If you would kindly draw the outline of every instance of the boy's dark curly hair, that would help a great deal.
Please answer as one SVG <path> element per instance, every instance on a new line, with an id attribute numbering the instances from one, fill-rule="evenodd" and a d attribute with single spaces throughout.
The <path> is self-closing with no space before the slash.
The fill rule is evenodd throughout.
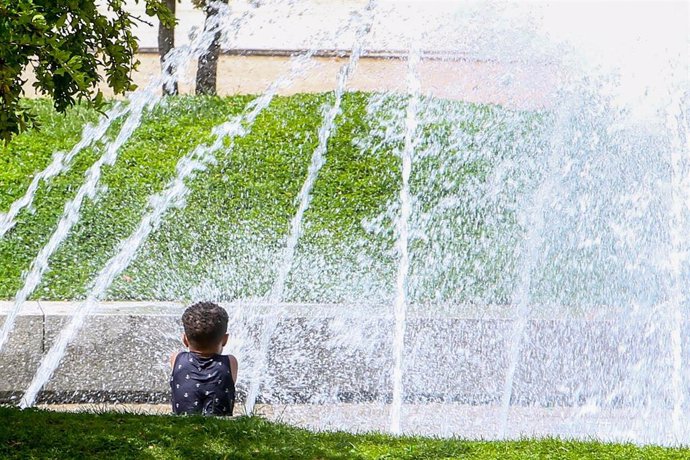
<path id="1" fill-rule="evenodd" d="M 225 309 L 212 302 L 197 302 L 186 309 L 182 316 L 182 321 L 185 333 L 189 341 L 195 345 L 203 347 L 217 344 L 222 338 L 227 331 L 228 319 L 228 315 Z"/>

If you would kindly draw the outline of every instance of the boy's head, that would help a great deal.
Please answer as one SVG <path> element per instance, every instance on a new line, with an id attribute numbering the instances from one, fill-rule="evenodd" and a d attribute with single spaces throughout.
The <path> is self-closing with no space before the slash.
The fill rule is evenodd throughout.
<path id="1" fill-rule="evenodd" d="M 227 341 L 227 335 L 228 315 L 225 309 L 214 303 L 210 302 L 199 302 L 192 305 L 186 309 L 182 316 L 182 321 L 184 328 L 185 335 L 184 340 L 186 346 L 201 350 L 213 349 L 224 346 Z"/>

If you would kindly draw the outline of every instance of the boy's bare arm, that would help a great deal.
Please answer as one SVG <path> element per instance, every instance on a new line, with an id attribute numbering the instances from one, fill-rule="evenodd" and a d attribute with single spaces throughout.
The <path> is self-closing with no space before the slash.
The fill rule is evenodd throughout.
<path id="1" fill-rule="evenodd" d="M 170 361 L 170 365 L 173 369 L 176 358 L 179 353 L 180 352 L 174 352 L 171 354 Z"/>
<path id="2" fill-rule="evenodd" d="M 233 383 L 237 383 L 238 367 L 238 362 L 236 358 L 232 355 L 228 355 L 229 360 L 231 369 L 231 375 L 233 379 Z"/>

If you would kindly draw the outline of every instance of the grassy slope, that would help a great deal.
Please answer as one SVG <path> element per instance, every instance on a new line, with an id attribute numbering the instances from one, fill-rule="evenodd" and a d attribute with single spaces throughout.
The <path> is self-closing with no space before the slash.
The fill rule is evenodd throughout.
<path id="1" fill-rule="evenodd" d="M 194 289 L 211 280 L 223 299 L 262 295 L 270 288 L 279 252 L 295 209 L 295 199 L 304 180 L 321 121 L 323 104 L 332 100 L 333 94 L 278 97 L 259 117 L 249 135 L 218 154 L 218 162 L 190 183 L 192 191 L 183 210 L 170 210 L 160 230 L 150 238 L 131 267 L 114 284 L 109 297 L 125 299 L 187 299 L 194 296 Z M 95 202 L 86 201 L 80 221 L 50 261 L 51 269 L 33 297 L 53 299 L 81 298 L 95 274 L 116 249 L 118 242 L 132 231 L 145 211 L 148 195 L 160 191 L 174 174 L 177 160 L 198 145 L 212 139 L 211 129 L 228 117 L 240 113 L 251 97 L 225 98 L 173 97 L 147 117 L 123 149 L 115 165 L 104 169 L 103 190 Z M 315 248 L 334 247 L 316 271 L 312 259 L 297 261 L 290 280 L 293 300 L 306 300 L 317 291 L 322 301 L 338 301 L 336 292 L 331 299 L 323 297 L 336 276 L 362 265 L 357 258 L 365 254 L 379 265 L 370 272 L 363 271 L 363 279 L 382 277 L 382 285 L 392 285 L 393 263 L 391 233 L 373 236 L 364 230 L 361 222 L 378 217 L 396 197 L 399 184 L 399 161 L 393 153 L 399 145 L 400 131 L 374 155 L 354 144 L 359 139 L 376 139 L 375 127 L 365 118 L 369 95 L 358 93 L 346 95 L 336 131 L 329 141 L 327 160 L 314 189 L 312 205 L 305 217 L 305 231 L 297 251 L 310 256 Z M 22 284 L 22 275 L 54 229 L 66 202 L 74 196 L 86 170 L 100 152 L 89 149 L 78 156 L 71 170 L 39 188 L 34 208 L 19 215 L 18 225 L 0 241 L 0 298 L 12 298 Z M 45 101 L 38 101 L 42 130 L 21 135 L 0 154 L 0 211 L 22 196 L 34 173 L 44 168 L 55 150 L 69 150 L 79 139 L 84 122 L 96 120 L 96 113 L 78 107 L 64 117 L 55 114 Z M 491 131 L 504 138 L 526 122 L 505 110 L 455 103 L 449 107 L 436 108 L 443 116 L 457 111 L 462 123 L 447 122 L 424 130 L 442 146 L 449 131 L 476 133 L 480 124 L 505 117 L 516 120 L 509 129 L 494 124 Z M 459 185 L 458 175 L 473 171 L 462 163 L 451 173 Z M 438 152 L 448 158 L 453 157 L 451 148 Z M 346 254 L 355 241 L 362 249 Z M 350 266 L 340 263 L 350 255 Z M 501 144 L 513 149 L 513 140 Z"/>
<path id="2" fill-rule="evenodd" d="M 554 440 L 525 440 L 509 442 L 446 440 L 415 437 L 394 437 L 376 434 L 358 435 L 343 433 L 315 433 L 254 418 L 245 417 L 233 420 L 196 417 L 150 416 L 114 413 L 90 414 L 74 414 L 47 412 L 35 410 L 22 411 L 0 407 L 0 458 L 96 458 L 193 459 L 216 458 L 241 459 L 259 458 L 292 459 L 438 459 L 446 458 L 513 459 L 679 459 L 690 457 L 690 450 L 653 447 Z"/>
<path id="3" fill-rule="evenodd" d="M 240 140 L 232 151 L 221 152 L 219 164 L 203 174 L 192 184 L 193 192 L 184 211 L 172 211 L 151 244 L 160 243 L 154 250 L 171 252 L 168 257 L 183 272 L 196 262 L 184 256 L 192 251 L 201 260 L 219 249 L 224 233 L 212 230 L 248 225 L 260 230 L 264 243 L 277 246 L 294 211 L 293 202 L 306 172 L 309 157 L 316 144 L 316 132 L 321 121 L 320 108 L 328 96 L 297 96 L 290 98 L 279 98 L 259 118 L 250 136 Z M 103 182 L 107 189 L 95 203 L 87 202 L 80 221 L 64 244 L 51 260 L 51 269 L 36 296 L 46 298 L 74 298 L 83 295 L 83 288 L 113 252 L 116 242 L 132 231 L 142 214 L 148 195 L 162 189 L 166 181 L 172 177 L 177 159 L 200 143 L 209 140 L 211 128 L 243 109 L 249 97 L 224 98 L 188 98 L 170 99 L 166 107 L 157 109 L 135 133 L 123 150 L 114 167 L 105 169 Z M 90 150 L 80 155 L 70 171 L 40 189 L 33 209 L 20 215 L 18 225 L 0 243 L 0 297 L 11 298 L 21 285 L 21 274 L 48 239 L 67 200 L 71 198 L 83 180 L 83 173 L 97 155 Z M 54 150 L 68 150 L 78 140 L 84 121 L 94 121 L 95 114 L 81 109 L 75 110 L 63 118 L 52 113 L 44 103 L 40 103 L 43 129 L 17 138 L 0 156 L 0 209 L 7 209 L 12 202 L 23 194 L 31 179 L 31 174 L 47 165 Z M 155 297 L 141 277 L 134 277 L 139 286 L 121 288 L 124 298 L 139 293 Z M 353 189 L 351 198 L 366 205 L 367 199 Z M 363 106 L 362 97 L 352 99 L 356 105 Z M 385 168 L 385 164 L 371 166 Z"/>

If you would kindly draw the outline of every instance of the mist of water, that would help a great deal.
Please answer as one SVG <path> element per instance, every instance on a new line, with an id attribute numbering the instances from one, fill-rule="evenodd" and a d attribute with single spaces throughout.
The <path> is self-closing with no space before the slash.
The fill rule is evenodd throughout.
<path id="1" fill-rule="evenodd" d="M 444 27 L 439 13 L 430 24 L 411 16 L 394 24 L 397 2 L 386 2 L 386 14 L 358 22 L 348 63 L 339 71 L 334 98 L 321 115 L 318 142 L 279 252 L 248 230 L 210 229 L 231 235 L 218 251 L 237 260 L 206 270 L 197 286 L 166 291 L 168 298 L 179 299 L 180 292 L 199 298 L 232 299 L 233 343 L 250 363 L 247 409 L 251 412 L 259 398 L 275 403 L 312 402 L 286 407 L 286 412 L 310 411 L 309 427 L 490 438 L 544 435 L 665 443 L 688 442 L 690 427 L 682 415 L 687 406 L 687 296 L 682 292 L 689 273 L 686 228 L 690 211 L 690 140 L 688 136 L 686 58 L 671 55 L 647 61 L 636 55 L 635 39 L 620 40 L 631 53 L 617 69 L 618 52 L 595 57 L 608 41 L 585 46 L 559 43 L 532 30 L 532 22 L 499 2 L 462 4 L 444 14 L 452 19 Z M 389 93 L 367 95 L 366 119 L 353 135 L 358 161 L 387 162 L 388 169 L 358 183 L 380 193 L 381 209 L 372 207 L 359 228 L 343 230 L 343 241 L 306 247 L 306 217 L 327 167 L 328 147 L 349 91 L 358 79 L 352 75 L 365 48 L 395 28 L 416 34 L 421 29 L 432 37 L 415 44 L 407 59 L 407 85 Z M 199 147 L 179 161 L 176 178 L 152 200 L 143 220 L 99 274 L 94 286 L 50 351 L 21 403 L 30 406 L 116 275 L 126 268 L 172 206 L 183 206 L 190 181 L 211 165 L 226 139 L 244 135 L 275 92 L 270 88 L 239 117 L 216 128 L 214 144 Z M 486 82 L 499 90 L 524 77 L 530 80 L 551 72 L 559 82 L 544 111 L 468 104 L 425 96 L 440 89 L 445 97 L 472 97 Z M 491 68 L 485 79 L 468 88 L 460 71 L 437 80 L 446 58 L 471 73 Z M 153 250 L 151 265 L 175 274 L 175 260 L 160 260 Z M 245 305 L 243 297 L 267 290 L 262 306 Z M 184 276 L 160 275 L 165 282 L 185 284 Z M 654 71 L 663 77 L 646 81 Z M 667 75 L 667 58 L 675 70 Z"/>
<path id="2" fill-rule="evenodd" d="M 318 144 L 312 155 L 306 179 L 297 197 L 298 208 L 290 223 L 290 228 L 284 249 L 280 257 L 276 276 L 268 297 L 269 302 L 277 306 L 283 299 L 283 295 L 287 278 L 293 264 L 295 253 L 302 231 L 303 219 L 311 201 L 311 193 L 318 176 L 319 172 L 325 163 L 329 140 L 335 129 L 335 121 L 341 110 L 342 99 L 349 80 L 356 69 L 362 50 L 363 42 L 370 29 L 375 2 L 370 0 L 364 11 L 365 15 L 358 28 L 348 62 L 340 70 L 338 74 L 333 105 L 324 109 L 323 121 L 318 133 Z M 258 362 L 254 365 L 245 407 L 248 413 L 252 412 L 261 387 L 261 383 L 266 371 L 270 340 L 280 320 L 280 312 L 276 311 L 266 319 L 259 341 Z"/>
<path id="3" fill-rule="evenodd" d="M 540 253 L 542 249 L 545 221 L 544 214 L 547 210 L 547 204 L 553 200 L 558 200 L 559 170 L 559 162 L 563 160 L 565 148 L 563 136 L 564 130 L 556 128 L 552 140 L 545 173 L 542 182 L 530 198 L 531 202 L 522 206 L 521 227 L 525 229 L 523 247 L 519 254 L 518 276 L 515 288 L 511 295 L 511 303 L 515 311 L 512 330 L 508 338 L 508 362 L 501 397 L 501 407 L 498 437 L 505 438 L 516 370 L 518 365 L 527 323 L 530 318 L 530 310 L 533 300 L 531 296 L 532 276 L 536 266 L 540 261 Z M 562 111 L 556 125 L 564 125 L 566 111 Z"/>
<path id="4" fill-rule="evenodd" d="M 670 251 L 668 255 L 669 275 L 669 299 L 668 303 L 670 330 L 670 351 L 672 363 L 671 381 L 673 401 L 672 417 L 671 421 L 675 438 L 681 440 L 683 407 L 685 396 L 683 372 L 682 328 L 683 324 L 683 306 L 686 300 L 683 285 L 683 265 L 687 259 L 687 238 L 683 238 L 683 232 L 687 225 L 684 215 L 683 209 L 689 205 L 688 186 L 689 177 L 688 163 L 690 151 L 685 149 L 682 140 L 681 124 L 682 114 L 682 93 L 673 99 L 667 117 L 669 129 L 671 136 L 671 205 L 670 228 Z"/>
<path id="5" fill-rule="evenodd" d="M 264 94 L 250 103 L 243 114 L 214 128 L 215 141 L 210 145 L 201 145 L 180 159 L 176 167 L 176 177 L 166 186 L 165 190 L 149 199 L 150 211 L 142 219 L 135 231 L 126 239 L 121 242 L 117 254 L 110 259 L 99 273 L 85 301 L 79 305 L 68 324 L 62 331 L 54 344 L 43 359 L 39 368 L 21 402 L 21 407 L 29 407 L 33 405 L 40 390 L 50 378 L 59 364 L 68 346 L 74 339 L 83 325 L 85 318 L 92 313 L 116 276 L 129 266 L 143 243 L 160 225 L 165 214 L 170 208 L 184 206 L 184 201 L 189 191 L 187 183 L 199 173 L 215 162 L 215 152 L 225 147 L 225 141 L 229 138 L 232 142 L 235 138 L 247 135 L 257 117 L 270 103 L 277 92 L 283 89 L 308 68 L 311 56 L 306 55 L 295 59 L 290 73 L 273 83 Z"/>

